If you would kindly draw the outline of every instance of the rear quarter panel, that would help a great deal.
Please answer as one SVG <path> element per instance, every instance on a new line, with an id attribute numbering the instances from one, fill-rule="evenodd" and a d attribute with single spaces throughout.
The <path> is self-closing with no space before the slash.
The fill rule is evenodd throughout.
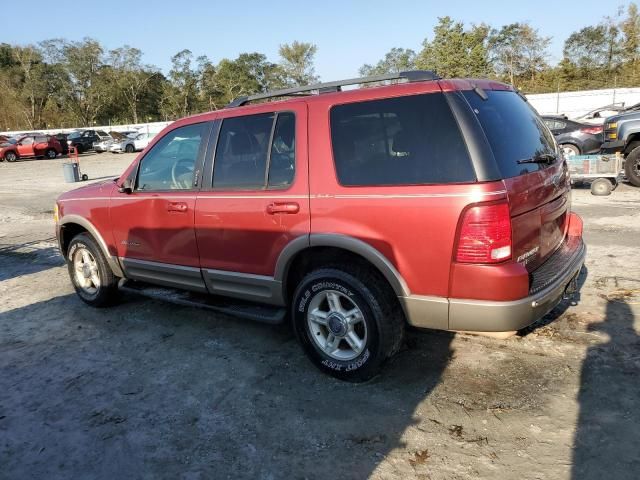
<path id="1" fill-rule="evenodd" d="M 505 197 L 504 184 L 500 182 L 469 184 L 407 186 L 341 186 L 337 180 L 332 151 L 329 118 L 330 108 L 335 104 L 372 99 L 366 88 L 357 91 L 342 93 L 338 101 L 332 101 L 333 95 L 326 95 L 326 100 L 309 102 L 309 132 L 309 164 L 311 219 L 311 234 L 330 233 L 351 236 L 363 241 L 380 251 L 399 271 L 412 294 L 439 296 L 448 296 L 453 253 L 460 214 L 470 203 L 497 200 Z M 440 91 L 438 84 L 434 82 L 396 86 L 392 94 L 426 93 Z M 391 96 L 382 94 L 379 98 Z"/>

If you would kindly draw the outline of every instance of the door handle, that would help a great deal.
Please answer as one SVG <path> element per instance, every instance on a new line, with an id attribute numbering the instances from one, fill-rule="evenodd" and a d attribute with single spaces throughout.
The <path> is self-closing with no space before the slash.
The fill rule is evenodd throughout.
<path id="1" fill-rule="evenodd" d="M 267 213 L 272 215 L 281 213 L 284 214 L 295 214 L 299 212 L 300 208 L 299 204 L 294 202 L 276 202 L 268 205 L 266 209 Z"/>
<path id="2" fill-rule="evenodd" d="M 186 212 L 188 209 L 187 203 L 183 202 L 169 202 L 167 208 L 168 212 Z"/>

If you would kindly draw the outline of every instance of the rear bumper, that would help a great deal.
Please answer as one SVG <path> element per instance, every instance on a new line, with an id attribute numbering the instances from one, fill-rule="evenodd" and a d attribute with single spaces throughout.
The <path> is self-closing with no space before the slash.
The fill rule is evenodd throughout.
<path id="1" fill-rule="evenodd" d="M 558 256 L 555 262 L 551 259 L 545 263 L 549 264 L 546 271 L 537 276 L 534 272 L 529 296 L 513 301 L 494 301 L 410 296 L 402 297 L 401 301 L 409 324 L 417 327 L 480 332 L 503 332 L 521 330 L 541 318 L 556 306 L 562 299 L 567 288 L 580 272 L 586 257 L 586 247 L 581 237 L 576 237 L 571 245 L 567 246 L 565 251 L 557 252 Z"/>

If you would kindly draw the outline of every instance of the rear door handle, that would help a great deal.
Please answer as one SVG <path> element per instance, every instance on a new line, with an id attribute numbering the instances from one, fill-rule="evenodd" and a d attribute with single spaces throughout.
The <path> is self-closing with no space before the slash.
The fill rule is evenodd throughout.
<path id="1" fill-rule="evenodd" d="M 187 203 L 183 202 L 169 202 L 167 208 L 168 212 L 185 212 L 189 209 Z"/>
<path id="2" fill-rule="evenodd" d="M 299 204 L 294 202 L 276 202 L 268 205 L 266 209 L 267 213 L 272 215 L 281 213 L 284 214 L 295 214 L 299 212 L 300 208 Z"/>

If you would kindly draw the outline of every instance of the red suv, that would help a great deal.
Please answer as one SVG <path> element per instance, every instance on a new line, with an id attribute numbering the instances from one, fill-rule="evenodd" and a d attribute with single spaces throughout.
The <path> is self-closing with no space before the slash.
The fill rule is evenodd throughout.
<path id="1" fill-rule="evenodd" d="M 585 257 L 581 219 L 570 211 L 570 181 L 566 165 L 550 132 L 525 99 L 508 85 L 488 80 L 441 80 L 429 71 L 407 73 L 316 85 L 238 99 L 224 109 L 179 120 L 167 127 L 117 180 L 98 183 L 61 195 L 56 204 L 57 236 L 79 298 L 93 306 L 109 304 L 120 287 L 275 323 L 288 317 L 306 353 L 319 368 L 339 378 L 355 381 L 368 380 L 401 345 L 405 325 L 456 331 L 501 332 L 519 330 L 543 316 L 573 289 Z M 395 80 L 395 84 L 341 91 L 342 85 Z M 290 96 L 289 100 L 265 101 Z"/>
<path id="2" fill-rule="evenodd" d="M 39 157 L 43 157 L 51 159 L 55 159 L 58 155 L 62 153 L 62 148 L 60 143 L 56 137 L 47 135 L 37 134 L 32 135 L 26 135 L 19 138 L 16 141 L 8 140 L 0 145 L 0 161 L 6 160 L 9 162 L 13 162 L 20 158 Z"/>

